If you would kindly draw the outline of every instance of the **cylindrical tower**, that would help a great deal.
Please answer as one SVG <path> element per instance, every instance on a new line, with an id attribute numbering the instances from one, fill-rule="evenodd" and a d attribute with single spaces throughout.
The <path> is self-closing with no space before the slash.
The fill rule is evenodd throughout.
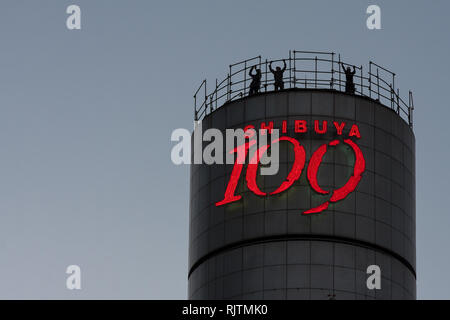
<path id="1" fill-rule="evenodd" d="M 234 194 L 241 198 L 222 205 L 216 205 L 223 199 L 234 166 L 230 164 L 191 164 L 189 272 L 189 299 L 416 299 L 415 248 L 415 138 L 410 124 L 402 118 L 397 110 L 365 95 L 342 92 L 336 89 L 298 88 L 294 86 L 285 90 L 264 92 L 230 101 L 206 115 L 202 121 L 203 131 L 214 127 L 224 132 L 228 128 L 244 128 L 251 125 L 258 129 L 262 126 L 278 129 L 281 136 L 295 139 L 304 149 L 304 165 L 300 176 L 283 192 L 269 194 L 281 186 L 299 159 L 295 157 L 294 144 L 287 140 L 279 142 L 280 157 L 279 170 L 276 175 L 256 177 L 257 186 L 265 195 L 257 194 L 249 189 L 244 165 Z M 381 289 L 367 288 L 367 268 L 372 265 L 380 266 L 381 274 Z"/>

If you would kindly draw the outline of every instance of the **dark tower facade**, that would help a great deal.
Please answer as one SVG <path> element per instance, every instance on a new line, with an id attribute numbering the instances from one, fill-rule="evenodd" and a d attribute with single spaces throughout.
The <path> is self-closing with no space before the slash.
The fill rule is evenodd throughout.
<path id="1" fill-rule="evenodd" d="M 224 197 L 234 166 L 230 164 L 191 164 L 190 190 L 189 299 L 416 299 L 415 222 L 415 140 L 412 128 L 412 103 L 403 106 L 399 97 L 388 85 L 389 94 L 378 94 L 380 89 L 373 86 L 375 66 L 371 63 L 368 77 L 361 75 L 359 89 L 354 93 L 343 93 L 345 80 L 340 78 L 334 55 L 326 60 L 331 66 L 322 87 L 319 67 L 313 70 L 316 76 L 302 82 L 295 77 L 298 66 L 305 58 L 292 57 L 290 52 L 286 89 L 275 92 L 270 89 L 270 81 L 267 76 L 258 95 L 246 96 L 247 85 L 242 86 L 243 94 L 232 100 L 233 87 L 227 84 L 226 89 L 232 91 L 227 101 L 219 106 L 214 107 L 214 95 L 218 96 L 220 84 L 212 95 L 205 95 L 204 112 L 202 119 L 203 132 L 211 127 L 221 130 L 243 128 L 249 126 L 279 129 L 279 136 L 290 138 L 279 142 L 279 169 L 277 174 L 268 176 L 257 175 L 256 184 L 263 194 L 256 194 L 248 184 L 247 166 L 243 167 L 234 193 L 240 199 L 218 206 Z M 369 289 L 367 267 L 377 265 L 381 272 L 381 289 Z M 292 182 L 287 178 L 301 161 L 295 141 L 304 149 L 304 163 L 301 174 Z M 290 186 L 281 192 L 275 193 L 286 180 Z M 402 105 L 407 111 L 406 118 L 400 113 Z M 252 64 L 245 62 L 244 73 Z"/>

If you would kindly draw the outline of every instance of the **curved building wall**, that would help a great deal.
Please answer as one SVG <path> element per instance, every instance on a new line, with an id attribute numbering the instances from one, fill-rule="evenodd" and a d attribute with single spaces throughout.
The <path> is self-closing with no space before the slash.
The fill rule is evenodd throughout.
<path id="1" fill-rule="evenodd" d="M 274 122 L 274 128 L 282 129 L 282 120 L 287 120 L 287 134 L 279 134 L 296 138 L 306 150 L 306 163 L 301 176 L 289 189 L 279 194 L 265 197 L 257 196 L 246 187 L 245 168 L 242 172 L 236 194 L 243 195 L 241 200 L 217 208 L 214 204 L 223 199 L 233 165 L 191 165 L 189 267 L 188 299 L 416 299 L 415 262 L 415 141 L 413 131 L 394 111 L 370 99 L 329 90 L 287 90 L 248 97 L 226 104 L 205 117 L 202 123 L 203 129 L 216 128 L 223 131 L 227 128 L 243 128 L 252 123 L 257 129 L 262 122 Z M 306 172 L 311 154 L 320 146 L 337 138 L 347 137 L 353 123 L 358 126 L 362 138 L 352 138 L 360 148 L 365 158 L 366 168 L 356 189 L 341 201 L 329 205 L 328 209 L 318 214 L 305 215 L 301 213 L 328 200 L 331 196 L 318 194 L 310 187 Z M 318 182 L 323 189 L 332 190 L 343 186 L 352 174 L 355 160 L 353 152 L 343 144 L 327 151 L 318 172 Z M 280 143 L 280 171 L 274 176 L 258 176 L 257 183 L 260 189 L 267 192 L 275 190 L 285 179 L 293 164 L 293 147 L 288 143 Z M 380 265 L 382 278 L 380 290 L 367 290 L 367 266 Z M 314 132 L 314 120 L 327 120 L 328 133 L 320 135 Z M 307 120 L 308 133 L 294 133 L 294 120 Z M 332 121 L 346 122 L 342 137 L 338 135 Z"/>

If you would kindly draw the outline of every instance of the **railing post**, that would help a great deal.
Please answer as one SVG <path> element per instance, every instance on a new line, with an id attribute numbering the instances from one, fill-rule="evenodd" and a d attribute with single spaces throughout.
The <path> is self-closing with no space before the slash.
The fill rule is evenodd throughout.
<path id="1" fill-rule="evenodd" d="M 371 85 L 371 81 L 372 67 L 372 63 L 373 62 L 369 61 L 369 96 L 371 99 L 371 94 L 372 90 Z"/>
<path id="2" fill-rule="evenodd" d="M 292 71 L 291 56 L 291 50 L 289 50 L 289 87 L 292 88 Z"/>
<path id="3" fill-rule="evenodd" d="M 209 96 L 210 104 L 209 103 L 210 107 L 210 113 L 214 112 L 213 111 L 213 94 Z"/>
<path id="4" fill-rule="evenodd" d="M 315 56 L 315 87 L 317 90 L 317 56 Z"/>
<path id="5" fill-rule="evenodd" d="M 232 75 L 232 65 L 229 65 L 228 83 L 228 93 L 227 97 L 228 96 L 227 100 L 230 101 L 231 99 L 232 87 L 232 83 L 231 79 Z"/>
<path id="6" fill-rule="evenodd" d="M 393 89 L 391 84 L 389 85 L 390 89 L 390 93 L 391 99 L 390 97 L 391 103 L 391 109 L 394 110 L 394 99 L 395 91 Z"/>
<path id="7" fill-rule="evenodd" d="M 392 87 L 395 93 L 395 73 L 392 73 Z"/>
<path id="8" fill-rule="evenodd" d="M 244 61 L 244 87 L 243 89 L 244 93 L 244 97 L 246 94 L 246 80 L 247 70 L 246 72 L 247 68 L 247 61 Z"/>
<path id="9" fill-rule="evenodd" d="M 259 68 L 261 73 L 262 73 L 261 60 L 261 56 L 258 56 L 259 62 Z M 261 89 L 260 87 L 259 89 Z M 262 78 L 262 75 L 261 76 Z"/>
<path id="10" fill-rule="evenodd" d="M 408 100 L 408 123 L 411 127 L 411 91 L 409 91 Z"/>
<path id="11" fill-rule="evenodd" d="M 216 97 L 215 101 L 216 103 L 216 107 L 215 109 L 219 108 L 218 107 L 218 80 L 216 77 L 216 81 L 215 84 L 216 82 L 216 87 L 215 91 Z"/>
<path id="12" fill-rule="evenodd" d="M 331 74 L 330 89 L 333 89 L 334 83 L 334 54 L 336 53 L 332 52 L 331 55 L 332 55 L 331 66 Z"/>
<path id="13" fill-rule="evenodd" d="M 413 117 L 414 105 L 412 93 L 413 92 L 409 91 L 409 124 L 412 129 L 413 125 Z"/>
<path id="14" fill-rule="evenodd" d="M 400 100 L 399 95 L 399 88 L 397 88 L 397 98 L 396 96 L 397 100 L 397 112 L 400 116 L 400 105 L 399 98 Z"/>
<path id="15" fill-rule="evenodd" d="M 267 69 L 268 62 L 266 58 L 265 60 L 265 86 L 264 84 L 265 88 L 265 92 L 267 92 L 268 81 L 267 74 L 268 74 Z"/>
<path id="16" fill-rule="evenodd" d="M 377 85 L 378 97 L 378 101 L 380 101 L 380 92 L 379 77 L 379 69 L 377 66 L 377 76 L 376 74 L 377 78 Z"/>
<path id="17" fill-rule="evenodd" d="M 341 84 L 341 57 L 339 53 L 339 60 L 338 64 L 339 64 L 338 69 L 339 71 L 338 70 L 339 78 L 339 91 L 342 91 Z"/>
<path id="18" fill-rule="evenodd" d="M 294 53 L 293 61 L 294 67 L 293 74 L 294 88 L 296 88 L 296 52 L 295 49 L 293 53 Z"/>
<path id="19" fill-rule="evenodd" d="M 228 73 L 227 78 L 227 101 L 230 101 L 231 99 L 231 78 L 230 73 Z M 231 71 L 231 67 L 230 65 L 230 69 Z"/>
<path id="20" fill-rule="evenodd" d="M 197 121 L 198 119 L 197 115 L 196 102 L 196 93 L 194 96 L 194 120 Z"/>
<path id="21" fill-rule="evenodd" d="M 360 75 L 360 79 L 361 93 L 360 91 L 361 96 L 364 96 L 363 89 L 363 67 L 361 64 Z"/>
<path id="22" fill-rule="evenodd" d="M 392 97 L 393 102 L 392 100 L 391 102 L 391 108 L 394 109 L 394 105 L 395 103 L 394 99 L 395 91 L 395 73 L 392 73 L 392 86 L 391 91 L 393 92 Z"/>
<path id="23" fill-rule="evenodd" d="M 207 81 L 205 78 L 204 83 L 204 89 L 205 105 L 205 114 L 206 116 L 207 108 Z"/>

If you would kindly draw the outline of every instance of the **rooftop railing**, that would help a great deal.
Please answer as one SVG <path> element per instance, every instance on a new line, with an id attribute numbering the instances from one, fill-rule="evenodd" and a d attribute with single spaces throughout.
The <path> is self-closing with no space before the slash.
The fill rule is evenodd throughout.
<path id="1" fill-rule="evenodd" d="M 375 100 L 392 109 L 412 127 L 414 106 L 412 92 L 408 93 L 407 103 L 400 96 L 400 90 L 395 86 L 396 74 L 370 60 L 368 67 L 356 66 L 343 61 L 340 54 L 329 52 L 300 51 L 290 50 L 288 58 L 273 60 L 264 60 L 259 56 L 229 65 L 228 75 L 222 81 L 216 80 L 212 91 L 208 92 L 207 79 L 203 81 L 194 94 L 194 120 L 198 121 L 224 104 L 244 97 L 249 95 L 251 79 L 249 72 L 251 68 L 256 67 L 261 70 L 261 85 L 259 89 L 259 93 L 274 91 L 275 81 L 269 67 L 271 62 L 274 69 L 277 66 L 283 67 L 283 61 L 286 61 L 286 69 L 283 75 L 284 89 L 327 89 L 345 92 L 346 82 L 346 76 L 341 67 L 342 63 L 346 67 L 354 67 L 356 72 L 353 77 L 354 85 L 354 94 Z"/>

